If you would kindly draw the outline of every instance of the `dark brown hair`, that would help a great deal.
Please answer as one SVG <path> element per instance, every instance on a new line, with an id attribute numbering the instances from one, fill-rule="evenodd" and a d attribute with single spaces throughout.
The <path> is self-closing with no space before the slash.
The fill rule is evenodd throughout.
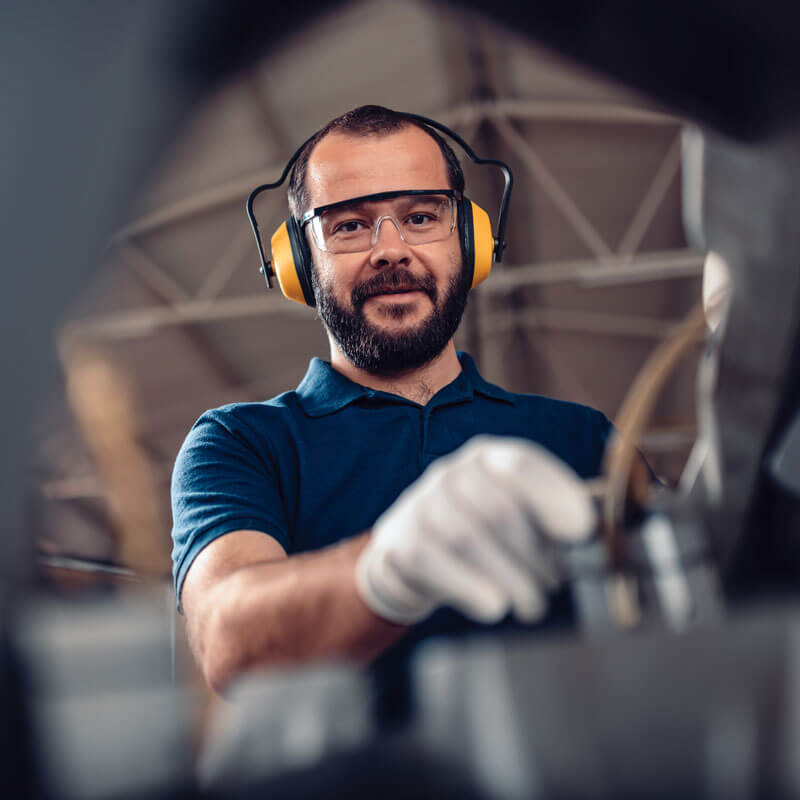
<path id="1" fill-rule="evenodd" d="M 378 105 L 365 105 L 349 111 L 329 122 L 313 136 L 300 153 L 290 173 L 288 189 L 289 209 L 298 220 L 307 209 L 309 202 L 309 197 L 305 182 L 307 163 L 316 144 L 329 133 L 336 132 L 358 136 L 382 136 L 397 132 L 409 126 L 418 127 L 436 141 L 442 153 L 445 162 L 450 188 L 460 192 L 464 190 L 464 175 L 457 157 L 449 145 L 437 132 L 405 114 Z"/>

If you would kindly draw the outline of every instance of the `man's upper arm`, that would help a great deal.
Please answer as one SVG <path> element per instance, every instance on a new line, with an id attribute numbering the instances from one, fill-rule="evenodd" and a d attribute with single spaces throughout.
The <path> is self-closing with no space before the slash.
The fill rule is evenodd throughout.
<path id="1" fill-rule="evenodd" d="M 187 437 L 176 460 L 172 482 L 173 534 L 173 571 L 177 596 L 182 608 L 184 582 L 190 570 L 195 574 L 195 562 L 206 564 L 195 575 L 207 575 L 203 583 L 231 571 L 228 565 L 243 564 L 284 556 L 290 549 L 289 522 L 283 498 L 288 488 L 280 485 L 281 475 L 291 474 L 291 470 L 281 468 L 280 452 L 269 446 L 269 438 L 224 409 L 203 415 Z M 246 536 L 231 536 L 244 531 Z"/>
<path id="2" fill-rule="evenodd" d="M 196 627 L 196 615 L 201 613 L 203 601 L 208 599 L 223 580 L 242 568 L 256 564 L 282 560 L 287 558 L 286 552 L 278 541 L 260 531 L 248 530 L 236 530 L 228 533 L 214 540 L 200 552 L 189 567 L 182 587 L 182 604 L 184 612 L 191 627 Z"/>

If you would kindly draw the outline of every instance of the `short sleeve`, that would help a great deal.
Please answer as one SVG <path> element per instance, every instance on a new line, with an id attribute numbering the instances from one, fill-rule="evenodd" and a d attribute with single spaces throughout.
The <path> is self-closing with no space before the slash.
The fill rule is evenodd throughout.
<path id="1" fill-rule="evenodd" d="M 223 534 L 236 530 L 247 529 L 262 531 L 277 540 L 288 553 L 290 546 L 286 509 L 281 493 L 278 459 L 257 443 L 252 431 L 232 416 L 207 411 L 197 422 L 187 436 L 178 454 L 172 475 L 171 492 L 173 523 L 173 579 L 180 609 L 180 594 L 185 576 L 193 560 L 204 547 Z"/>

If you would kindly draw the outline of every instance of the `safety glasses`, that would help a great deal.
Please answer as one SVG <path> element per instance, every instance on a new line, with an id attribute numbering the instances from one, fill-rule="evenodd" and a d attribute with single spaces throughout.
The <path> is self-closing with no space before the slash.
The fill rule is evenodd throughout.
<path id="1" fill-rule="evenodd" d="M 314 208 L 303 215 L 300 221 L 302 227 L 309 226 L 316 245 L 320 250 L 334 254 L 365 252 L 375 246 L 382 225 L 387 222 L 393 224 L 401 238 L 409 245 L 422 245 L 446 239 L 453 233 L 456 220 L 456 192 L 450 189 L 432 190 L 405 190 L 385 192 L 362 196 Z"/>

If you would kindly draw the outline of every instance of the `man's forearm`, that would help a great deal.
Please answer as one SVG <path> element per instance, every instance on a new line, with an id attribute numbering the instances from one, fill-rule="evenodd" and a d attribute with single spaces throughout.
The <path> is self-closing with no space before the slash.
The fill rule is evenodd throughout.
<path id="1" fill-rule="evenodd" d="M 368 661 L 403 634 L 407 628 L 378 618 L 364 603 L 356 591 L 354 578 L 356 560 L 369 538 L 365 534 L 320 551 L 292 556 L 283 560 L 244 567 L 220 582 L 208 598 L 208 613 L 200 662 L 209 682 L 219 688 L 243 670 L 259 665 L 278 665 L 339 658 Z"/>

